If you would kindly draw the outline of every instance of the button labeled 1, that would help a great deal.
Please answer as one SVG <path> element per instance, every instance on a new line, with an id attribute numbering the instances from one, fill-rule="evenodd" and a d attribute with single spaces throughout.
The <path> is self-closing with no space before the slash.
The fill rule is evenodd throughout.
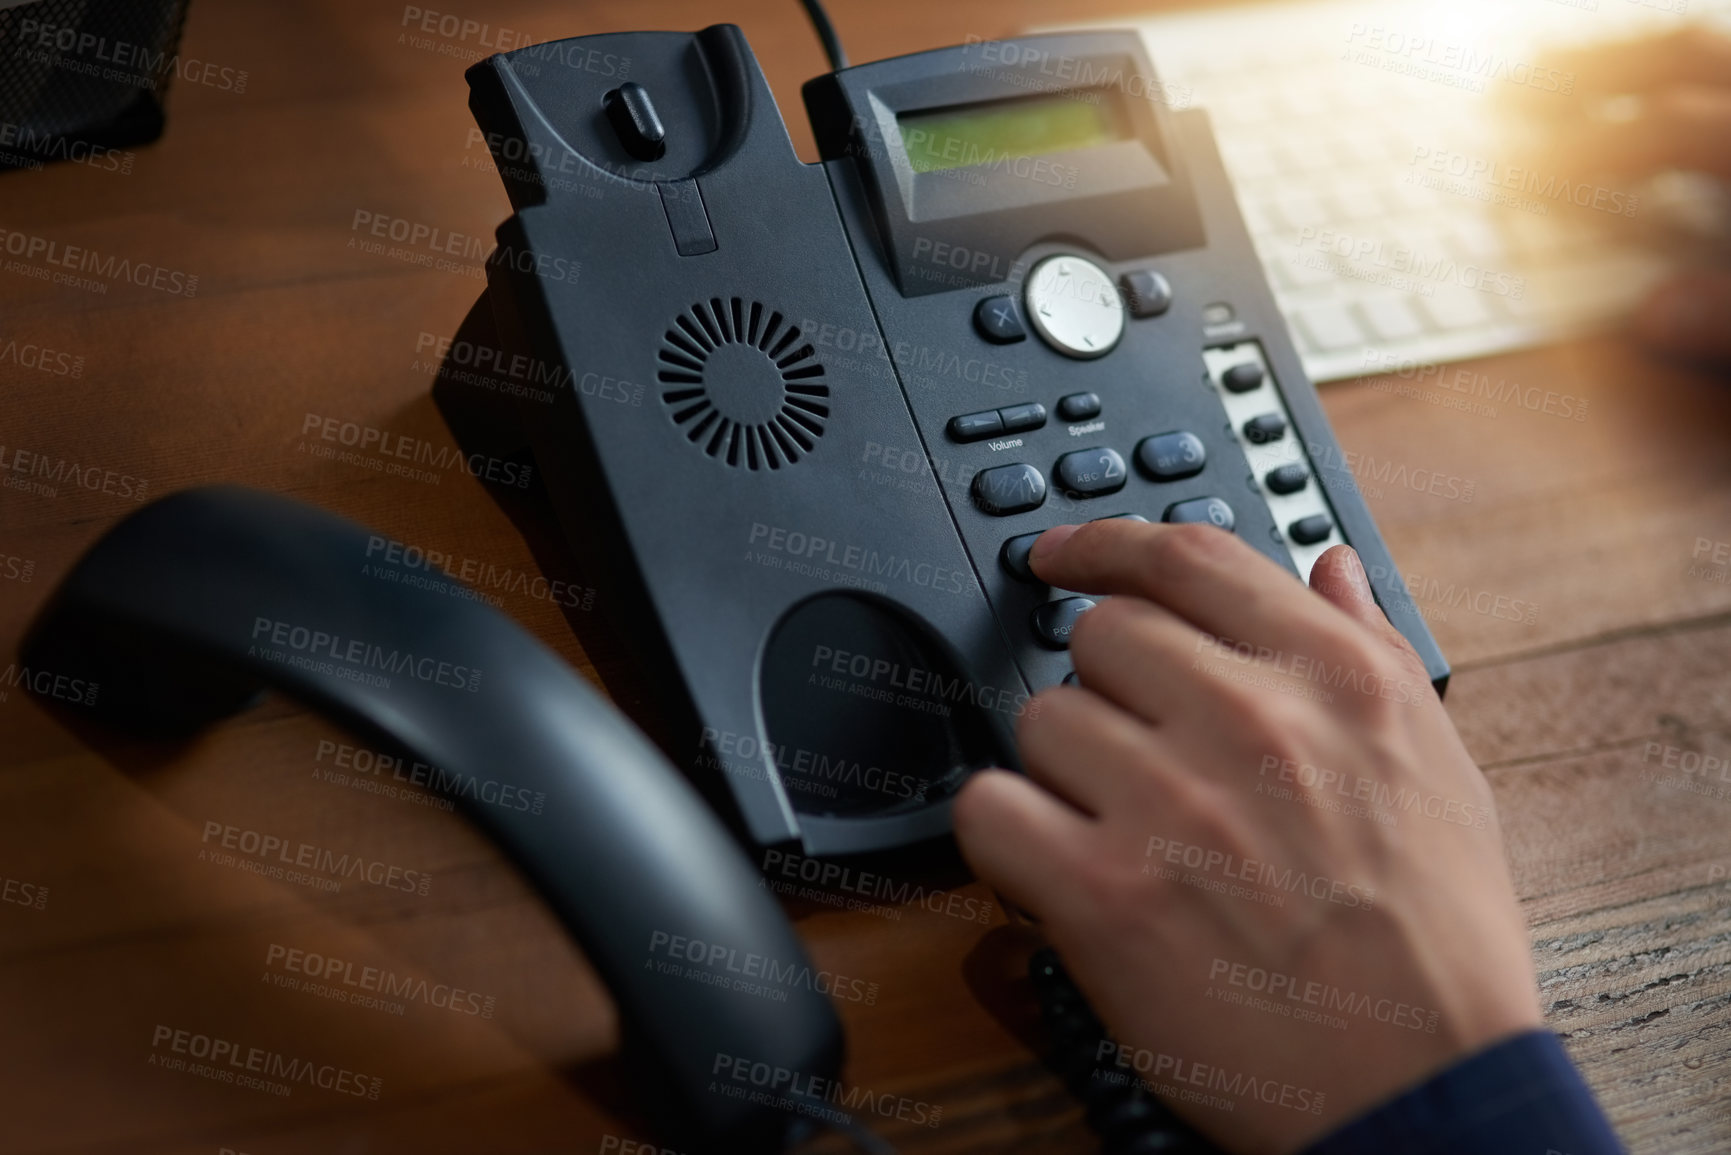
<path id="1" fill-rule="evenodd" d="M 1045 478 L 1032 465 L 1019 463 L 982 470 L 975 475 L 971 487 L 975 503 L 983 511 L 994 516 L 1005 516 L 1038 508 L 1044 501 L 1046 494 Z"/>

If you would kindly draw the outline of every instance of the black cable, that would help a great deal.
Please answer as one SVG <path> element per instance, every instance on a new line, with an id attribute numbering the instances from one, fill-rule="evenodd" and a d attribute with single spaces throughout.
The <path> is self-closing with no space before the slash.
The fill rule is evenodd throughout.
<path id="1" fill-rule="evenodd" d="M 802 4 L 816 31 L 832 70 L 839 71 L 849 66 L 847 57 L 835 28 L 820 0 L 802 0 Z"/>

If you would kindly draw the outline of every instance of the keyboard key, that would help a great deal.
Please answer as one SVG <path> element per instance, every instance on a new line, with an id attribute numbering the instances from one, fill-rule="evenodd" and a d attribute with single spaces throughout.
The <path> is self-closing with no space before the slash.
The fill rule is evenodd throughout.
<path id="1" fill-rule="evenodd" d="M 1366 342 L 1366 335 L 1343 304 L 1326 304 L 1298 310 L 1295 319 L 1316 347 L 1323 350 L 1335 350 L 1361 345 Z"/>
<path id="2" fill-rule="evenodd" d="M 1386 296 L 1370 299 L 1360 303 L 1359 307 L 1372 332 L 1378 337 L 1386 341 L 1396 341 L 1412 337 L 1423 332 L 1425 325 L 1404 296 Z"/>
<path id="3" fill-rule="evenodd" d="M 1492 320 L 1492 315 L 1482 293 L 1454 286 L 1438 286 L 1435 296 L 1420 299 L 1418 303 L 1437 327 L 1446 330 L 1466 329 L 1483 325 Z"/>

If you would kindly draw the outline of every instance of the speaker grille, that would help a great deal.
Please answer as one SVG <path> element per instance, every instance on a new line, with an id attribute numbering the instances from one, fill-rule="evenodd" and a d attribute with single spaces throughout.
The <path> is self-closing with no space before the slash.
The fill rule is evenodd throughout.
<path id="1" fill-rule="evenodd" d="M 829 416 L 829 388 L 811 343 L 802 340 L 801 331 L 763 303 L 735 297 L 699 302 L 678 316 L 666 332 L 658 356 L 662 398 L 675 425 L 705 454 L 735 468 L 775 470 L 795 463 L 813 450 Z M 772 413 L 767 419 L 749 419 L 728 411 L 728 403 L 716 396 L 718 383 L 705 379 L 716 353 L 728 345 L 754 350 L 765 359 L 764 379 L 779 382 L 780 395 L 759 409 Z"/>

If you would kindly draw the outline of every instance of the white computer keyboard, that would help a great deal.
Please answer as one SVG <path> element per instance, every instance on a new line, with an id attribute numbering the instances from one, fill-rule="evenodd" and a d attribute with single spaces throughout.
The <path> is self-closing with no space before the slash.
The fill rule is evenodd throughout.
<path id="1" fill-rule="evenodd" d="M 1309 373 L 1318 381 L 1369 374 L 1399 363 L 1453 361 L 1551 341 L 1626 313 L 1666 271 L 1669 261 L 1641 238 L 1642 188 L 1594 173 L 1554 173 L 1521 164 L 1500 137 L 1508 85 L 1522 85 L 1533 99 L 1561 99 L 1570 79 L 1546 64 L 1559 47 L 1672 26 L 1686 18 L 1668 9 L 1688 2 L 1698 17 L 1705 0 L 1378 0 L 1325 0 L 1232 7 L 1112 22 L 1139 30 L 1174 104 L 1188 100 L 1208 108 L 1243 213 Z M 1568 211 L 1562 195 L 1597 205 Z"/>

